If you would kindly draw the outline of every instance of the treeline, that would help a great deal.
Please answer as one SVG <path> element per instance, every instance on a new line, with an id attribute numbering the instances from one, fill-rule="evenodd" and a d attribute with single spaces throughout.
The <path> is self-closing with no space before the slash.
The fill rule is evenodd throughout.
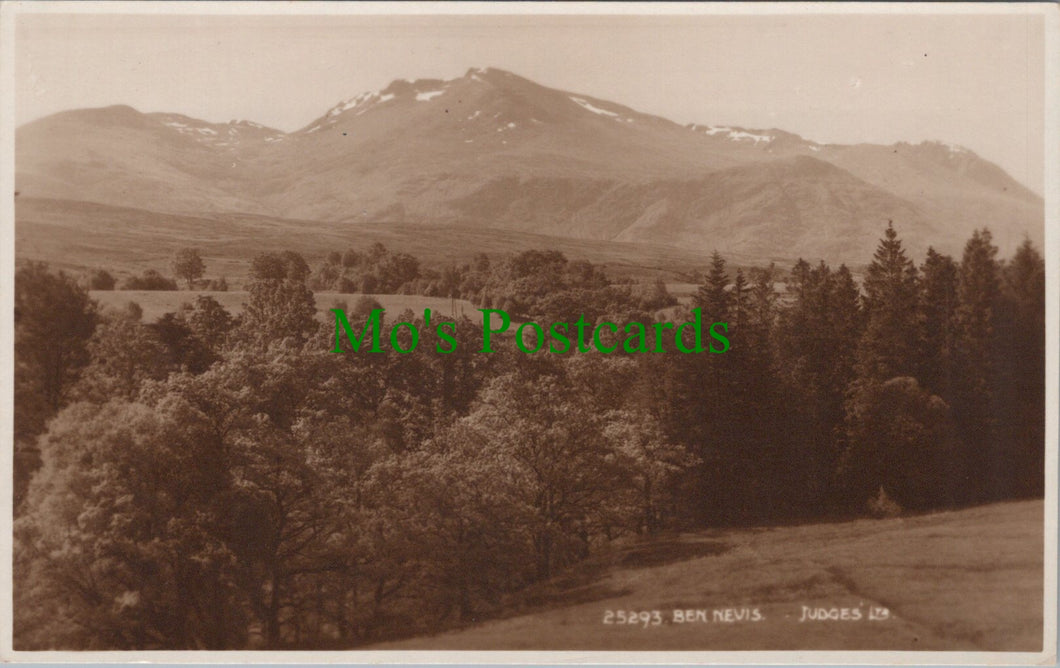
<path id="1" fill-rule="evenodd" d="M 1042 493 L 1044 444 L 1044 260 L 1028 242 L 1003 263 L 986 230 L 972 236 L 960 261 L 933 252 L 916 268 L 889 227 L 860 287 L 848 269 L 798 262 L 780 292 L 774 266 L 730 273 L 717 254 L 693 302 L 668 316 L 684 321 L 688 307 L 702 307 L 706 321 L 728 321 L 732 349 L 722 355 L 528 354 L 513 350 L 476 354 L 479 326 L 459 321 L 454 354 L 333 354 L 335 329 L 316 320 L 311 285 L 321 277 L 295 252 L 257 257 L 244 313 L 235 320 L 208 296 L 150 326 L 133 310 L 101 313 L 71 278 L 27 265 L 16 275 L 16 486 L 14 635 L 16 648 L 110 649 L 350 647 L 398 635 L 427 632 L 491 614 L 528 585 L 553 575 L 617 538 L 666 530 L 942 508 Z M 662 317 L 650 291 L 612 281 L 592 265 L 537 251 L 459 267 L 453 283 L 476 303 L 539 319 L 569 320 L 573 313 L 618 323 Z M 349 268 L 396 266 L 372 248 Z M 396 323 L 423 314 L 385 314 Z"/>
<path id="2" fill-rule="evenodd" d="M 385 294 L 414 294 L 427 296 L 466 299 L 484 308 L 498 308 L 521 317 L 531 317 L 548 313 L 586 314 L 587 319 L 609 311 L 623 310 L 631 304 L 644 311 L 654 311 L 677 303 L 660 279 L 648 284 L 635 284 L 631 280 L 619 281 L 605 275 L 599 268 L 584 260 L 569 261 L 558 251 L 527 251 L 495 262 L 482 252 L 470 262 L 438 268 L 423 267 L 418 259 L 406 253 L 393 252 L 377 241 L 362 253 L 353 248 L 343 253 L 332 252 L 311 277 L 309 285 L 313 290 L 346 293 Z"/>
<path id="3" fill-rule="evenodd" d="M 205 264 L 197 248 L 181 248 L 176 252 L 171 265 L 174 275 L 186 281 L 186 285 L 189 290 L 197 288 L 213 291 L 227 291 L 229 287 L 225 277 L 200 281 L 205 271 Z M 125 290 L 150 291 L 175 291 L 179 288 L 176 280 L 165 276 L 153 269 L 146 269 L 141 274 L 127 277 L 121 284 L 120 289 Z M 111 291 L 118 286 L 117 279 L 106 269 L 95 269 L 90 271 L 84 281 L 89 290 Z"/>

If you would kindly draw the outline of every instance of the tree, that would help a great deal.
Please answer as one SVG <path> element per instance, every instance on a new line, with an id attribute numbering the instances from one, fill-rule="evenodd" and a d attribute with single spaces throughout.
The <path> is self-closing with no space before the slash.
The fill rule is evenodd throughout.
<path id="1" fill-rule="evenodd" d="M 42 263 L 32 263 L 21 268 L 15 275 L 15 345 L 17 397 L 38 400 L 43 403 L 49 413 L 57 411 L 63 403 L 68 390 L 89 358 L 87 344 L 95 329 L 98 318 L 96 305 L 72 278 L 62 272 L 53 275 Z M 42 423 L 34 420 L 30 433 L 38 433 Z"/>
<path id="2" fill-rule="evenodd" d="M 916 267 L 907 257 L 893 225 L 889 223 L 884 236 L 880 241 L 864 281 L 866 326 L 858 354 L 859 377 L 863 379 L 886 380 L 893 377 L 913 375 L 916 371 L 917 314 L 918 288 Z"/>
<path id="3" fill-rule="evenodd" d="M 140 276 L 131 276 L 126 279 L 123 284 L 123 289 L 128 290 L 173 291 L 177 290 L 177 285 L 175 280 L 164 277 L 154 269 L 148 269 Z"/>
<path id="4" fill-rule="evenodd" d="M 999 340 L 998 319 L 1001 296 L 1001 274 L 990 232 L 984 229 L 975 231 L 966 244 L 959 271 L 955 364 L 956 387 L 953 392 L 953 408 L 965 449 L 965 455 L 979 473 L 977 494 L 980 499 L 997 498 L 1007 489 L 1009 461 L 998 438 L 998 396 L 999 382 L 997 358 L 998 351 L 1007 349 L 1007 343 Z"/>
<path id="5" fill-rule="evenodd" d="M 665 526 L 669 509 L 676 505 L 675 482 L 678 475 L 699 462 L 683 446 L 668 442 L 657 421 L 645 413 L 626 410 L 613 410 L 605 415 L 604 437 L 607 438 L 629 498 L 628 504 L 633 513 L 630 522 L 638 533 L 654 534 Z M 616 506 L 621 504 L 622 495 L 616 494 L 613 502 Z"/>
<path id="6" fill-rule="evenodd" d="M 223 306 L 215 299 L 208 295 L 198 295 L 191 311 L 187 317 L 188 324 L 194 334 L 211 349 L 216 352 L 221 350 L 234 324 L 233 318 Z"/>
<path id="7" fill-rule="evenodd" d="M 1045 261 L 1028 239 L 1017 250 L 1013 258 L 1002 270 L 1002 312 L 997 320 L 998 339 L 1004 342 L 1006 354 L 998 356 L 1000 382 L 998 390 L 999 436 L 1009 449 L 1005 456 L 1012 461 L 1010 493 L 1022 495 L 1041 495 L 1044 489 L 1045 419 Z"/>
<path id="8" fill-rule="evenodd" d="M 105 270 L 97 269 L 91 272 L 89 279 L 89 290 L 98 290 L 109 291 L 114 289 L 116 282 L 113 276 Z"/>
<path id="9" fill-rule="evenodd" d="M 74 279 L 62 272 L 53 275 L 43 263 L 29 263 L 15 273 L 14 352 L 14 438 L 15 445 L 14 484 L 15 508 L 19 508 L 24 497 L 30 477 L 39 465 L 38 452 L 34 444 L 36 438 L 44 429 L 45 424 L 69 399 L 70 391 L 90 359 L 88 343 L 96 327 L 98 317 L 96 305 Z"/>
<path id="10" fill-rule="evenodd" d="M 913 377 L 896 377 L 883 382 L 869 381 L 858 385 L 848 405 L 847 426 L 850 445 L 841 461 L 841 479 L 854 504 L 865 503 L 881 488 L 904 508 L 920 510 L 933 507 L 951 506 L 961 499 L 960 490 L 967 474 L 956 454 L 949 408 L 942 399 L 923 390 Z"/>
<path id="11" fill-rule="evenodd" d="M 728 280 L 725 262 L 721 255 L 715 250 L 711 258 L 711 265 L 705 283 L 699 287 L 693 298 L 693 306 L 701 309 L 703 322 L 708 323 L 729 321 L 731 296 L 727 290 Z"/>
<path id="12" fill-rule="evenodd" d="M 167 350 L 152 329 L 142 324 L 130 311 L 105 313 L 89 345 L 91 361 L 84 369 L 75 390 L 78 399 L 102 404 L 113 398 L 134 399 L 146 380 L 162 380 L 169 371 Z"/>
<path id="13" fill-rule="evenodd" d="M 189 291 L 194 288 L 194 282 L 204 274 L 205 270 L 205 266 L 198 249 L 192 248 L 183 248 L 178 250 L 173 262 L 173 269 L 174 275 L 187 281 Z"/>
<path id="14" fill-rule="evenodd" d="M 601 435 L 601 414 L 585 401 L 593 395 L 574 390 L 562 376 L 549 368 L 533 368 L 527 373 L 511 373 L 495 378 L 483 391 L 480 403 L 463 422 L 474 435 L 475 441 L 501 459 L 519 503 L 527 506 L 531 515 L 525 527 L 530 539 L 535 578 L 549 578 L 557 569 L 576 560 L 588 550 L 588 528 L 597 518 L 616 483 L 616 467 L 606 459 L 606 441 Z M 554 400 L 561 392 L 570 399 L 562 402 Z"/>
<path id="15" fill-rule="evenodd" d="M 921 268 L 922 275 L 918 301 L 918 344 L 920 349 L 918 357 L 918 377 L 925 388 L 934 393 L 944 397 L 950 396 L 953 382 L 953 358 L 956 333 L 957 287 L 958 265 L 948 256 L 939 254 L 929 246 L 926 259 Z"/>
<path id="16" fill-rule="evenodd" d="M 302 346 L 317 329 L 315 300 L 305 281 L 309 273 L 308 266 L 298 253 L 287 251 L 279 254 L 268 253 L 257 256 L 253 261 L 252 272 L 254 278 L 248 286 L 249 300 L 245 305 L 240 330 L 244 339 L 253 341 L 260 345 L 289 338 L 297 345 Z"/>
<path id="17" fill-rule="evenodd" d="M 21 649 L 156 649 L 223 648 L 241 645 L 247 627 L 239 606 L 233 604 L 232 555 L 211 529 L 228 509 L 211 501 L 226 487 L 220 449 L 203 419 L 176 397 L 165 395 L 152 405 L 113 400 L 101 406 L 80 402 L 65 409 L 51 424 L 41 446 L 44 464 L 32 486 L 26 515 L 16 523 L 15 643 Z"/>
<path id="18" fill-rule="evenodd" d="M 789 438 L 786 457 L 792 470 L 791 475 L 793 496 L 818 507 L 839 501 L 833 495 L 836 464 L 844 446 L 843 419 L 848 388 L 855 377 L 855 360 L 862 335 L 864 316 L 861 310 L 859 290 L 850 272 L 844 265 L 833 272 L 823 261 L 815 268 L 801 260 L 792 271 L 788 284 L 789 305 L 780 314 L 778 326 L 778 368 L 783 379 L 787 398 L 781 405 L 792 405 L 796 436 Z"/>
<path id="19" fill-rule="evenodd" d="M 372 311 L 378 309 L 383 309 L 382 305 L 379 301 L 372 297 L 367 295 L 361 295 L 355 303 L 353 308 L 348 315 L 352 323 L 354 318 L 359 322 L 362 318 L 366 319 L 370 316 Z"/>

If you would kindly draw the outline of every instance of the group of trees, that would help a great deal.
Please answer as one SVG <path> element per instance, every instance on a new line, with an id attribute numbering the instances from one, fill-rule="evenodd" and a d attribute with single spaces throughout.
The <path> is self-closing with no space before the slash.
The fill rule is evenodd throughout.
<path id="1" fill-rule="evenodd" d="M 498 308 L 521 317 L 531 317 L 562 313 L 594 318 L 599 314 L 624 310 L 632 304 L 644 314 L 678 303 L 660 279 L 648 284 L 635 284 L 631 281 L 620 282 L 604 274 L 599 268 L 584 260 L 570 261 L 558 251 L 528 251 L 494 261 L 484 253 L 477 254 L 471 262 L 438 268 L 426 267 L 412 255 L 388 250 L 383 244 L 375 242 L 364 253 L 351 248 L 344 253 L 331 252 L 309 280 L 309 287 L 314 290 L 372 294 L 407 294 L 466 299 L 485 308 Z"/>
<path id="2" fill-rule="evenodd" d="M 434 297 L 440 294 L 437 284 L 439 276 L 436 271 L 421 272 L 420 261 L 409 254 L 391 252 L 383 244 L 376 242 L 363 252 L 351 248 L 342 253 L 335 251 L 329 253 L 325 261 L 312 276 L 310 283 L 311 289 L 347 293 L 423 294 Z"/>
<path id="3" fill-rule="evenodd" d="M 988 232 L 976 232 L 959 262 L 932 251 L 917 269 L 889 227 L 860 287 L 848 269 L 800 262 L 784 277 L 773 266 L 731 273 L 716 254 L 700 291 L 672 317 L 685 319 L 689 306 L 703 308 L 704 320 L 728 322 L 732 349 L 723 355 L 525 354 L 502 344 L 491 354 L 478 354 L 479 325 L 457 321 L 458 346 L 452 354 L 334 354 L 334 324 L 318 320 L 309 284 L 320 278 L 297 253 L 263 254 L 254 260 L 244 313 L 234 319 L 209 296 L 152 324 L 142 322 L 136 309 L 101 313 L 72 279 L 32 263 L 16 275 L 16 408 L 15 641 L 18 648 L 134 648 L 347 647 L 403 633 L 426 632 L 493 612 L 527 585 L 551 576 L 618 537 L 676 528 L 735 525 L 899 508 L 926 509 L 1042 493 L 1044 445 L 1044 261 L 1028 242 L 1007 262 L 999 262 Z M 616 283 L 590 264 L 569 261 L 558 253 L 534 251 L 461 267 L 455 290 L 518 316 L 569 318 L 570 310 L 614 323 L 670 314 L 660 290 Z M 388 255 L 372 249 L 347 267 L 386 267 Z M 421 313 L 385 314 L 395 322 L 416 322 Z"/>
<path id="4" fill-rule="evenodd" d="M 199 287 L 199 281 L 205 273 L 205 264 L 197 248 L 181 248 L 175 254 L 172 263 L 174 276 L 185 281 L 188 291 Z M 140 275 L 129 276 L 121 283 L 121 290 L 176 291 L 178 287 L 177 280 L 165 276 L 153 269 L 147 269 Z M 95 269 L 90 272 L 87 278 L 87 286 L 89 290 L 98 290 L 107 291 L 116 289 L 117 281 L 111 273 L 104 269 Z M 213 291 L 228 291 L 227 281 L 224 277 L 206 281 L 204 288 Z"/>

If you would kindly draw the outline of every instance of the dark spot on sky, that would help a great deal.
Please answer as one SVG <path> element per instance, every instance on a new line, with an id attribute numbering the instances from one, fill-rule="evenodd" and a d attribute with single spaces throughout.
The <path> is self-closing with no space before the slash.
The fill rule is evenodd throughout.
<path id="1" fill-rule="evenodd" d="M 348 134 L 345 132 L 343 132 L 342 135 L 345 136 Z"/>

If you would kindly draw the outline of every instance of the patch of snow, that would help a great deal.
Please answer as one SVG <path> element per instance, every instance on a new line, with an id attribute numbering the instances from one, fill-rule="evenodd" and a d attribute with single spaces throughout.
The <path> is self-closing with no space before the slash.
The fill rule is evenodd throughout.
<path id="1" fill-rule="evenodd" d="M 479 116 L 481 112 L 480 110 L 476 110 L 475 112 L 467 117 L 467 120 L 473 120 Z"/>
<path id="2" fill-rule="evenodd" d="M 333 116 L 337 115 L 371 101 L 379 97 L 378 91 L 370 91 L 359 94 L 355 97 L 341 103 L 329 111 L 328 116 Z"/>
<path id="3" fill-rule="evenodd" d="M 282 136 L 279 136 L 275 137 L 266 137 L 265 140 L 267 142 L 276 142 L 281 141 L 285 138 Z"/>
<path id="4" fill-rule="evenodd" d="M 728 126 L 709 126 L 702 131 L 706 134 L 712 136 L 723 134 L 729 139 L 735 141 L 742 141 L 744 140 L 753 141 L 756 145 L 761 142 L 768 143 L 772 142 L 775 138 L 771 135 L 762 135 L 734 129 Z M 693 127 L 695 130 L 698 126 Z"/>
<path id="5" fill-rule="evenodd" d="M 442 95 L 446 91 L 442 90 L 436 90 L 434 91 L 428 91 L 416 94 L 416 101 L 428 101 L 435 97 Z"/>
<path id="6" fill-rule="evenodd" d="M 768 143 L 773 141 L 773 137 L 769 135 L 758 135 L 742 131 L 732 131 L 727 135 L 731 140 L 738 141 L 746 139 L 747 140 L 752 140 L 756 145 L 760 142 Z"/>
<path id="7" fill-rule="evenodd" d="M 507 128 L 512 129 L 516 128 L 517 127 L 515 123 L 514 122 L 510 122 L 507 124 Z"/>
<path id="8" fill-rule="evenodd" d="M 394 99 L 395 95 L 393 94 L 386 94 L 379 97 L 379 103 L 384 103 L 393 99 Z"/>
<path id="9" fill-rule="evenodd" d="M 818 152 L 820 151 L 820 147 L 816 146 L 809 146 L 809 148 L 811 151 Z"/>
<path id="10" fill-rule="evenodd" d="M 608 116 L 611 117 L 617 117 L 619 114 L 596 107 L 585 100 L 574 96 L 570 96 L 570 99 L 578 105 L 595 114 Z"/>
<path id="11" fill-rule="evenodd" d="M 321 127 L 320 125 L 317 125 L 311 128 L 312 129 L 307 130 L 307 134 L 312 133 L 317 131 L 322 128 Z"/>
<path id="12" fill-rule="evenodd" d="M 173 121 L 164 122 L 164 125 L 175 128 L 187 128 L 187 125 L 179 122 Z"/>
<path id="13" fill-rule="evenodd" d="M 216 131 L 210 128 L 198 128 L 197 130 L 200 134 L 217 135 Z"/>
<path id="14" fill-rule="evenodd" d="M 472 143 L 475 141 L 471 139 L 467 139 L 463 141 L 465 142 L 463 143 Z"/>

